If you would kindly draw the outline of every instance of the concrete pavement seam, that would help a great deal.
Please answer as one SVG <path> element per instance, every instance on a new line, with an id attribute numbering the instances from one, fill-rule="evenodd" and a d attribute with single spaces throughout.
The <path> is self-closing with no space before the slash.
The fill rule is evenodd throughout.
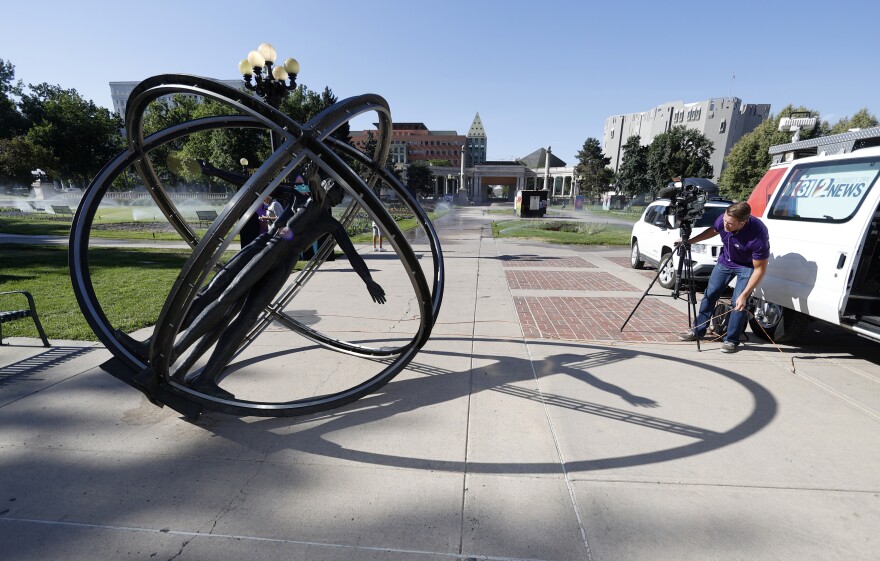
<path id="1" fill-rule="evenodd" d="M 534 364 L 534 359 L 532 355 L 530 347 L 520 324 L 521 337 L 527 351 L 529 363 L 545 415 L 559 460 L 566 486 L 586 551 L 586 557 L 588 561 L 593 561 L 593 557 L 591 549 L 574 491 L 571 479 L 566 468 L 564 456 L 561 449 L 557 433 L 553 424 Z M 501 252 L 498 249 L 497 239 L 492 238 L 495 249 L 496 256 L 500 259 Z M 508 282 L 508 293 L 512 299 L 513 295 Z"/>

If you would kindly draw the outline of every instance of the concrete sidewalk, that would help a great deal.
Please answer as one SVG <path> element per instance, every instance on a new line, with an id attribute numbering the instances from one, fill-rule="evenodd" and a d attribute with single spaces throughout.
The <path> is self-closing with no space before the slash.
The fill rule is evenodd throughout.
<path id="1" fill-rule="evenodd" d="M 880 362 L 877 345 L 819 326 L 806 338 L 807 346 L 782 348 L 752 341 L 737 355 L 720 354 L 720 342 L 704 342 L 702 353 L 673 337 L 688 322 L 683 300 L 647 297 L 622 334 L 619 329 L 653 274 L 628 268 L 628 249 L 578 248 L 494 239 L 484 211 L 469 207 L 439 222 L 448 276 L 443 307 L 430 341 L 405 372 L 379 391 L 349 406 L 308 417 L 271 419 L 205 414 L 193 425 L 168 408 L 153 407 L 142 395 L 96 367 L 110 356 L 100 345 L 54 341 L 52 350 L 21 338 L 0 349 L 0 545 L 3 559 L 137 559 L 606 560 L 876 560 L 880 549 Z M 389 295 L 388 305 L 352 310 L 344 297 L 364 299 L 363 287 L 335 261 L 337 283 L 317 283 L 299 298 L 301 319 L 349 339 L 408 329 L 406 290 L 383 265 L 394 258 L 386 253 L 365 256 Z M 249 376 L 229 381 L 236 392 L 323 390 L 329 378 L 308 374 L 315 369 L 358 372 L 364 366 L 345 357 L 329 363 L 309 349 L 291 354 L 286 331 L 273 326 L 237 360 Z"/>

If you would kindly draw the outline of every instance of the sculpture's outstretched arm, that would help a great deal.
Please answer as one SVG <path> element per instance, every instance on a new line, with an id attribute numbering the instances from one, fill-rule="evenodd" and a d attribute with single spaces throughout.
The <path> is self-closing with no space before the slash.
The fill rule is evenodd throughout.
<path id="1" fill-rule="evenodd" d="M 365 284 L 374 302 L 382 304 L 386 302 L 385 290 L 377 283 L 373 279 L 366 264 L 355 248 L 348 235 L 341 223 L 334 218 L 328 216 L 327 221 L 330 222 L 332 228 L 330 232 L 347 257 L 353 268 Z"/>
<path id="2" fill-rule="evenodd" d="M 198 159 L 197 161 L 203 175 L 217 177 L 234 185 L 240 187 L 247 181 L 248 177 L 245 175 L 233 172 L 226 171 L 215 167 L 203 159 Z"/>

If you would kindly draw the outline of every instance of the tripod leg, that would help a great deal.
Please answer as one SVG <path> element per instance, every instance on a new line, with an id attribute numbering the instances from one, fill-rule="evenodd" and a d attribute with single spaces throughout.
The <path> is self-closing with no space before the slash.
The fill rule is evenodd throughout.
<path id="1" fill-rule="evenodd" d="M 684 269 L 687 276 L 686 284 L 688 297 L 688 324 L 695 330 L 697 330 L 696 322 L 698 317 L 696 307 L 696 284 L 693 271 L 693 264 L 690 245 L 688 244 L 683 257 L 687 262 Z M 701 344 L 698 336 L 696 340 L 698 352 L 701 352 Z"/>
<path id="2" fill-rule="evenodd" d="M 630 319 L 631 319 L 635 312 L 648 294 L 650 290 L 658 279 L 665 266 L 668 262 L 673 257 L 674 253 L 673 253 L 657 267 L 657 272 L 639 300 L 626 319 L 620 328 L 620 332 L 622 332 Z"/>

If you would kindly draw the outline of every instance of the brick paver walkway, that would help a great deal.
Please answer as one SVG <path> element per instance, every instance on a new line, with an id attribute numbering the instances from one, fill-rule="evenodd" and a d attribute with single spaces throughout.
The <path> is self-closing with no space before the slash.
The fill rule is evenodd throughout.
<path id="1" fill-rule="evenodd" d="M 505 271 L 509 287 L 514 290 L 519 289 L 593 291 L 637 291 L 638 288 L 620 279 L 609 273 L 601 272 L 557 271 Z"/>
<path id="2" fill-rule="evenodd" d="M 622 267 L 627 269 L 631 269 L 629 257 L 604 257 L 614 263 Z M 633 270 L 646 278 L 652 279 L 656 274 L 656 269 L 652 268 L 649 268 L 645 270 Z"/>
<path id="3" fill-rule="evenodd" d="M 687 315 L 655 298 L 648 297 L 641 303 L 624 331 L 620 333 L 620 327 L 637 303 L 639 298 L 595 297 L 515 297 L 514 301 L 525 336 L 535 338 L 594 341 L 599 340 L 645 342 L 667 342 L 678 341 L 676 334 L 687 327 Z"/>
<path id="4" fill-rule="evenodd" d="M 626 268 L 630 268 L 630 257 L 604 257 L 608 260 L 622 267 Z"/>
<path id="5" fill-rule="evenodd" d="M 528 268 L 595 268 L 595 265 L 580 257 L 562 257 L 522 255 L 502 255 L 500 258 L 505 268 L 513 268 L 517 267 Z"/>

